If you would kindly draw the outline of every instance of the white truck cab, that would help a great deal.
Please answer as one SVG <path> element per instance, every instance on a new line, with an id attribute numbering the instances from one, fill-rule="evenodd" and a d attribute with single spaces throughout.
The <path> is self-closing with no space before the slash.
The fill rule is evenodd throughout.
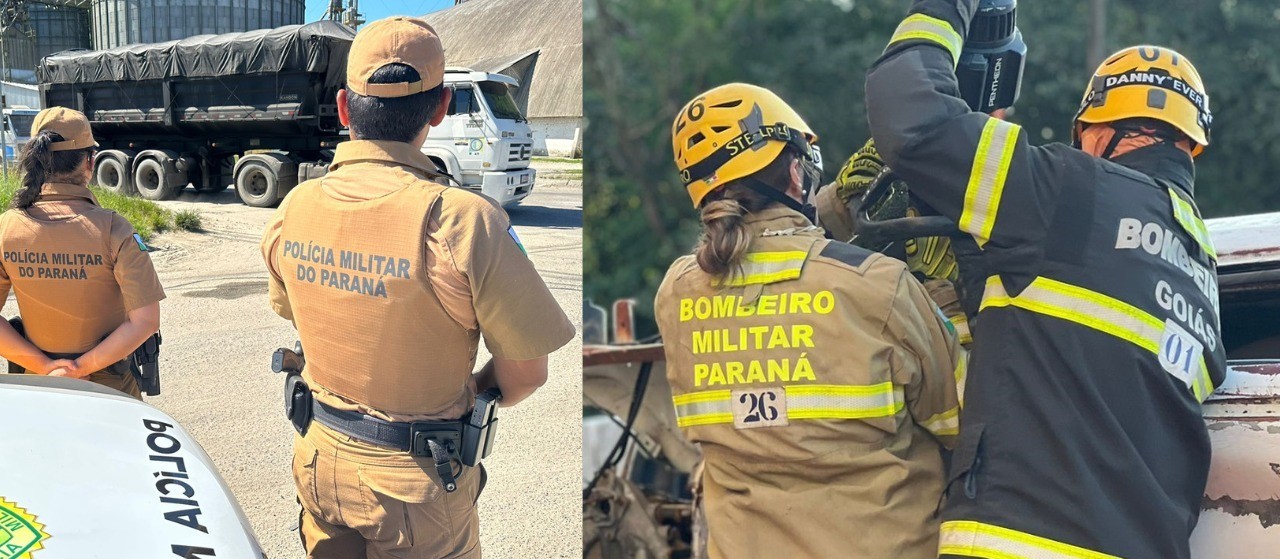
<path id="1" fill-rule="evenodd" d="M 265 558 L 248 521 L 206 453 L 172 417 L 147 404 L 106 387 L 76 379 L 30 375 L 0 375 L 0 407 L 12 419 L 0 443 L 0 557 L 45 559 L 124 558 Z"/>
<path id="2" fill-rule="evenodd" d="M 475 71 L 466 68 L 448 67 L 443 84 L 453 92 L 446 118 L 439 126 L 432 127 L 421 150 L 466 188 L 482 193 L 507 207 L 517 204 L 533 190 L 536 170 L 529 168 L 533 148 L 532 131 L 511 95 L 511 89 L 519 86 L 518 81 L 506 75 Z"/>
<path id="3" fill-rule="evenodd" d="M 30 130 L 36 115 L 39 111 L 25 106 L 15 106 L 3 109 L 3 128 L 1 132 L 4 136 L 4 158 L 11 162 L 15 161 L 20 150 L 20 146 L 30 139 Z"/>

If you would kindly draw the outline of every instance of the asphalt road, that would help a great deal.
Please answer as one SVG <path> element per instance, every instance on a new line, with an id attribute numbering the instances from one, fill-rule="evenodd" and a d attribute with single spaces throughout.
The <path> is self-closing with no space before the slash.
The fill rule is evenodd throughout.
<path id="1" fill-rule="evenodd" d="M 245 511 L 265 551 L 272 559 L 304 557 L 297 533 L 298 511 L 290 469 L 292 429 L 283 415 L 282 379 L 269 371 L 270 355 L 276 347 L 293 345 L 297 331 L 268 308 L 266 271 L 259 250 L 262 229 L 274 211 L 241 205 L 231 190 L 215 195 L 198 195 L 189 189 L 179 200 L 162 203 L 171 210 L 192 209 L 201 214 L 205 233 L 171 232 L 155 237 L 153 258 L 168 296 L 161 306 L 164 341 L 161 364 L 163 395 L 147 400 L 176 418 L 208 452 Z M 518 233 L 546 283 L 579 330 L 579 337 L 551 356 L 549 382 L 521 405 L 501 411 L 501 426 L 493 453 L 486 463 L 490 479 L 481 500 L 482 547 L 486 558 L 577 557 L 581 555 L 581 271 L 582 223 L 581 172 L 564 172 L 574 165 L 535 163 L 540 175 L 533 193 L 509 213 Z M 17 312 L 12 298 L 4 309 L 7 317 Z M 479 364 L 490 357 L 482 344 Z"/>

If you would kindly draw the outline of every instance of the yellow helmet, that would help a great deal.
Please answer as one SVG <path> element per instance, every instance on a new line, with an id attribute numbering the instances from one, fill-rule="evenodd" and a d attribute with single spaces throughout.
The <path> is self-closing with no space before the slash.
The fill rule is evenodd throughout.
<path id="1" fill-rule="evenodd" d="M 1153 46 L 1134 46 L 1122 50 L 1107 58 L 1095 72 L 1086 90 L 1073 125 L 1072 138 L 1077 142 L 1085 124 L 1105 123 L 1130 118 L 1150 118 L 1168 123 L 1187 135 L 1194 144 L 1193 155 L 1199 155 L 1208 144 L 1212 119 L 1207 92 L 1200 76 L 1190 61 L 1172 49 Z"/>
<path id="2" fill-rule="evenodd" d="M 770 90 L 744 83 L 731 83 L 714 88 L 696 97 L 684 106 L 673 122 L 672 137 L 675 163 L 696 209 L 707 194 L 729 182 L 756 173 L 770 164 L 780 155 L 786 145 L 792 145 L 812 161 L 816 157 L 810 146 L 817 141 L 817 136 L 794 110 Z"/>

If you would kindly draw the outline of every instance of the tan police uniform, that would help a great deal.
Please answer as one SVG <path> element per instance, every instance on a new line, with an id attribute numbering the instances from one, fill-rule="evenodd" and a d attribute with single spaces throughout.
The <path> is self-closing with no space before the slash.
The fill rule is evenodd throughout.
<path id="1" fill-rule="evenodd" d="M 491 200 L 459 188 L 444 186 L 437 169 L 417 146 L 398 142 L 354 140 L 339 144 L 329 175 L 297 186 L 284 201 L 266 230 L 262 248 L 270 273 L 271 306 L 297 326 L 307 361 L 303 375 L 319 403 L 395 422 L 457 419 L 473 406 L 476 392 L 472 378 L 480 336 L 495 358 L 532 359 L 547 355 L 571 340 L 575 331 L 519 244 L 504 211 Z M 460 468 L 456 492 L 445 492 L 431 458 L 363 442 L 314 421 L 305 436 L 295 437 L 294 474 L 302 509 L 301 535 L 309 557 L 480 557 L 476 502 L 484 483 L 484 468 Z M 420 20 L 392 18 L 369 25 L 357 37 L 350 54 L 348 87 L 362 94 L 384 84 L 360 84 L 386 60 L 413 65 L 424 78 L 415 88 L 430 89 L 442 82 L 443 60 L 435 34 Z"/>
<path id="2" fill-rule="evenodd" d="M 45 183 L 36 202 L 27 209 L 9 209 L 0 215 L 0 294 L 6 297 L 13 289 L 27 336 L 31 343 L 51 356 L 84 354 L 125 322 L 127 313 L 162 300 L 166 297 L 142 240 L 124 217 L 100 206 L 87 186 L 63 183 Z M 53 144 L 52 150 L 79 149 L 95 146 L 86 117 L 77 111 L 59 107 L 43 110 L 33 123 L 32 136 L 48 128 L 69 139 Z M 139 388 L 131 375 L 99 371 L 84 378 L 141 398 Z"/>
<path id="3" fill-rule="evenodd" d="M 718 283 L 686 255 L 669 269 L 655 301 L 678 423 L 692 441 L 700 443 L 705 458 L 704 491 L 711 558 L 846 557 L 871 559 L 936 557 L 938 524 L 934 514 L 944 485 L 939 443 L 950 445 L 958 430 L 958 401 L 954 377 L 957 349 L 954 333 L 902 262 L 843 243 L 829 241 L 798 212 L 775 205 L 746 218 L 752 241 L 740 271 Z"/>

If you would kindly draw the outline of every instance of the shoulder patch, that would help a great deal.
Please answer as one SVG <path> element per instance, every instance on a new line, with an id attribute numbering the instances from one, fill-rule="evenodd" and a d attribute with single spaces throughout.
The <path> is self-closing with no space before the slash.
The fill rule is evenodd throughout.
<path id="1" fill-rule="evenodd" d="M 819 256 L 836 260 L 857 268 L 861 267 L 864 262 L 874 253 L 866 249 L 842 242 L 835 241 L 831 241 L 820 251 Z"/>
<path id="2" fill-rule="evenodd" d="M 527 251 L 525 247 L 520 240 L 518 236 L 514 230 L 513 226 L 509 226 L 507 231 L 510 236 L 514 241 L 517 246 L 521 252 L 527 256 L 528 255 Z"/>

